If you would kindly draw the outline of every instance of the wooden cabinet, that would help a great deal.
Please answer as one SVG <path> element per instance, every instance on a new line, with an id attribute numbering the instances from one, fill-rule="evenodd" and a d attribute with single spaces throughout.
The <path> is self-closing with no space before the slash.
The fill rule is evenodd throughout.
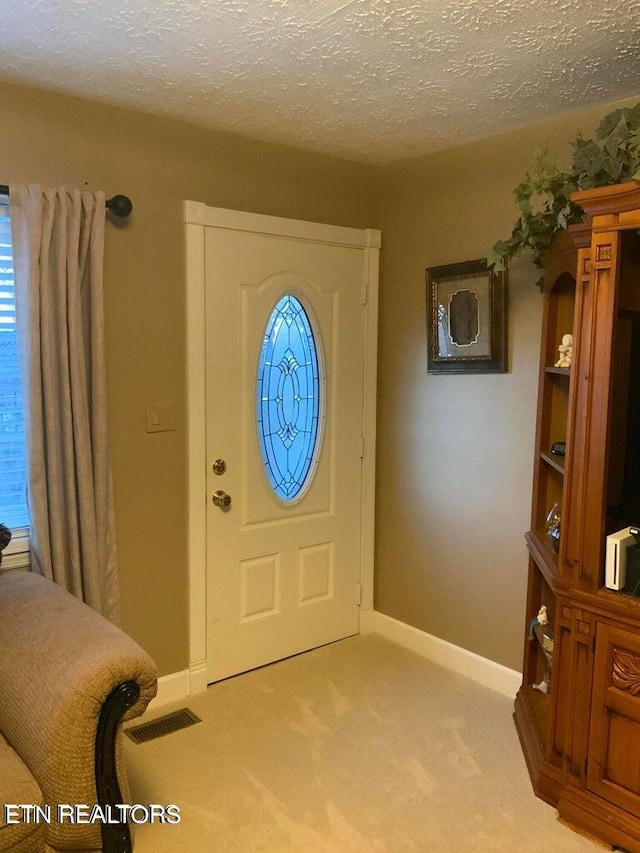
<path id="1" fill-rule="evenodd" d="M 562 234 L 545 258 L 545 279 L 531 527 L 526 535 L 529 567 L 522 684 L 515 702 L 515 720 L 536 794 L 556 806 L 562 818 L 610 845 L 640 853 L 640 597 L 605 589 L 605 536 L 629 525 L 640 525 L 640 184 L 634 182 L 575 194 L 574 199 L 587 211 L 589 221 Z M 573 335 L 573 356 L 570 369 L 555 367 L 558 346 L 565 332 Z M 560 536 L 550 536 L 545 520 L 554 503 L 560 507 Z M 546 626 L 533 622 L 544 603 L 549 620 Z M 551 452 L 555 442 L 566 442 L 566 455 Z"/>

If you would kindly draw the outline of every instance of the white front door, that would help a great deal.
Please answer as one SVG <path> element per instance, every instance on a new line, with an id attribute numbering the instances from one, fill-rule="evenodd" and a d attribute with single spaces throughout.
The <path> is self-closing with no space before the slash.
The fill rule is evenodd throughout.
<path id="1" fill-rule="evenodd" d="M 368 272 L 363 248 L 301 238 L 292 234 L 258 233 L 242 228 L 207 226 L 204 233 L 205 281 L 207 512 L 207 653 L 209 682 L 357 633 L 362 540 L 362 465 L 366 324 L 363 286 Z M 323 235 L 332 232 L 327 226 L 319 226 Z M 263 225 L 272 219 L 258 216 Z"/>

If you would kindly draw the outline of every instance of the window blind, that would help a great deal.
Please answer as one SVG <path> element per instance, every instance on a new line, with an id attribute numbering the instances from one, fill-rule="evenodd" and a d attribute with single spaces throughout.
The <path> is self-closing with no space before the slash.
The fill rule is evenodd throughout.
<path id="1" fill-rule="evenodd" d="M 26 500 L 26 469 L 21 387 L 20 383 L 16 326 L 15 294 L 11 245 L 11 237 L 8 202 L 0 198 L 0 521 L 12 529 L 27 527 L 29 522 Z"/>

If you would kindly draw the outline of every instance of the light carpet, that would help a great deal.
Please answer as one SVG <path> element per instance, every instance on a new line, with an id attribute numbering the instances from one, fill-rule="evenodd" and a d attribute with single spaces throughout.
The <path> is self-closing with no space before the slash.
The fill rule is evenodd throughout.
<path id="1" fill-rule="evenodd" d="M 176 825 L 149 824 L 136 827 L 136 853 L 163 853 L 167 851 L 260 853 L 431 853 L 556 851 L 582 853 L 603 849 L 560 823 L 554 809 L 534 797 L 512 719 L 512 702 L 502 695 L 436 665 L 376 635 L 348 639 L 211 686 L 207 692 L 180 704 L 158 708 L 157 716 L 187 704 L 204 722 L 138 746 L 125 738 L 125 754 L 134 803 L 178 804 L 182 821 Z"/>

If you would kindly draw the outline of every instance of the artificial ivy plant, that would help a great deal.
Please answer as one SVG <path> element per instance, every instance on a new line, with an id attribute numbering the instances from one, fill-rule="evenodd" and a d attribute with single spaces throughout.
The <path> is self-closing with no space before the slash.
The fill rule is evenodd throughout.
<path id="1" fill-rule="evenodd" d="M 514 194 L 520 214 L 508 239 L 496 242 L 486 259 L 487 264 L 497 270 L 503 269 L 507 260 L 524 252 L 530 253 L 536 265 L 541 266 L 541 257 L 550 246 L 555 233 L 571 224 L 584 221 L 585 215 L 581 207 L 571 201 L 570 195 L 575 191 L 640 179 L 640 103 L 633 107 L 618 109 L 606 115 L 597 128 L 593 139 L 584 139 L 579 132 L 573 144 L 572 166 L 564 172 L 556 166 L 546 149 L 536 153 L 536 166 L 515 189 Z"/>

